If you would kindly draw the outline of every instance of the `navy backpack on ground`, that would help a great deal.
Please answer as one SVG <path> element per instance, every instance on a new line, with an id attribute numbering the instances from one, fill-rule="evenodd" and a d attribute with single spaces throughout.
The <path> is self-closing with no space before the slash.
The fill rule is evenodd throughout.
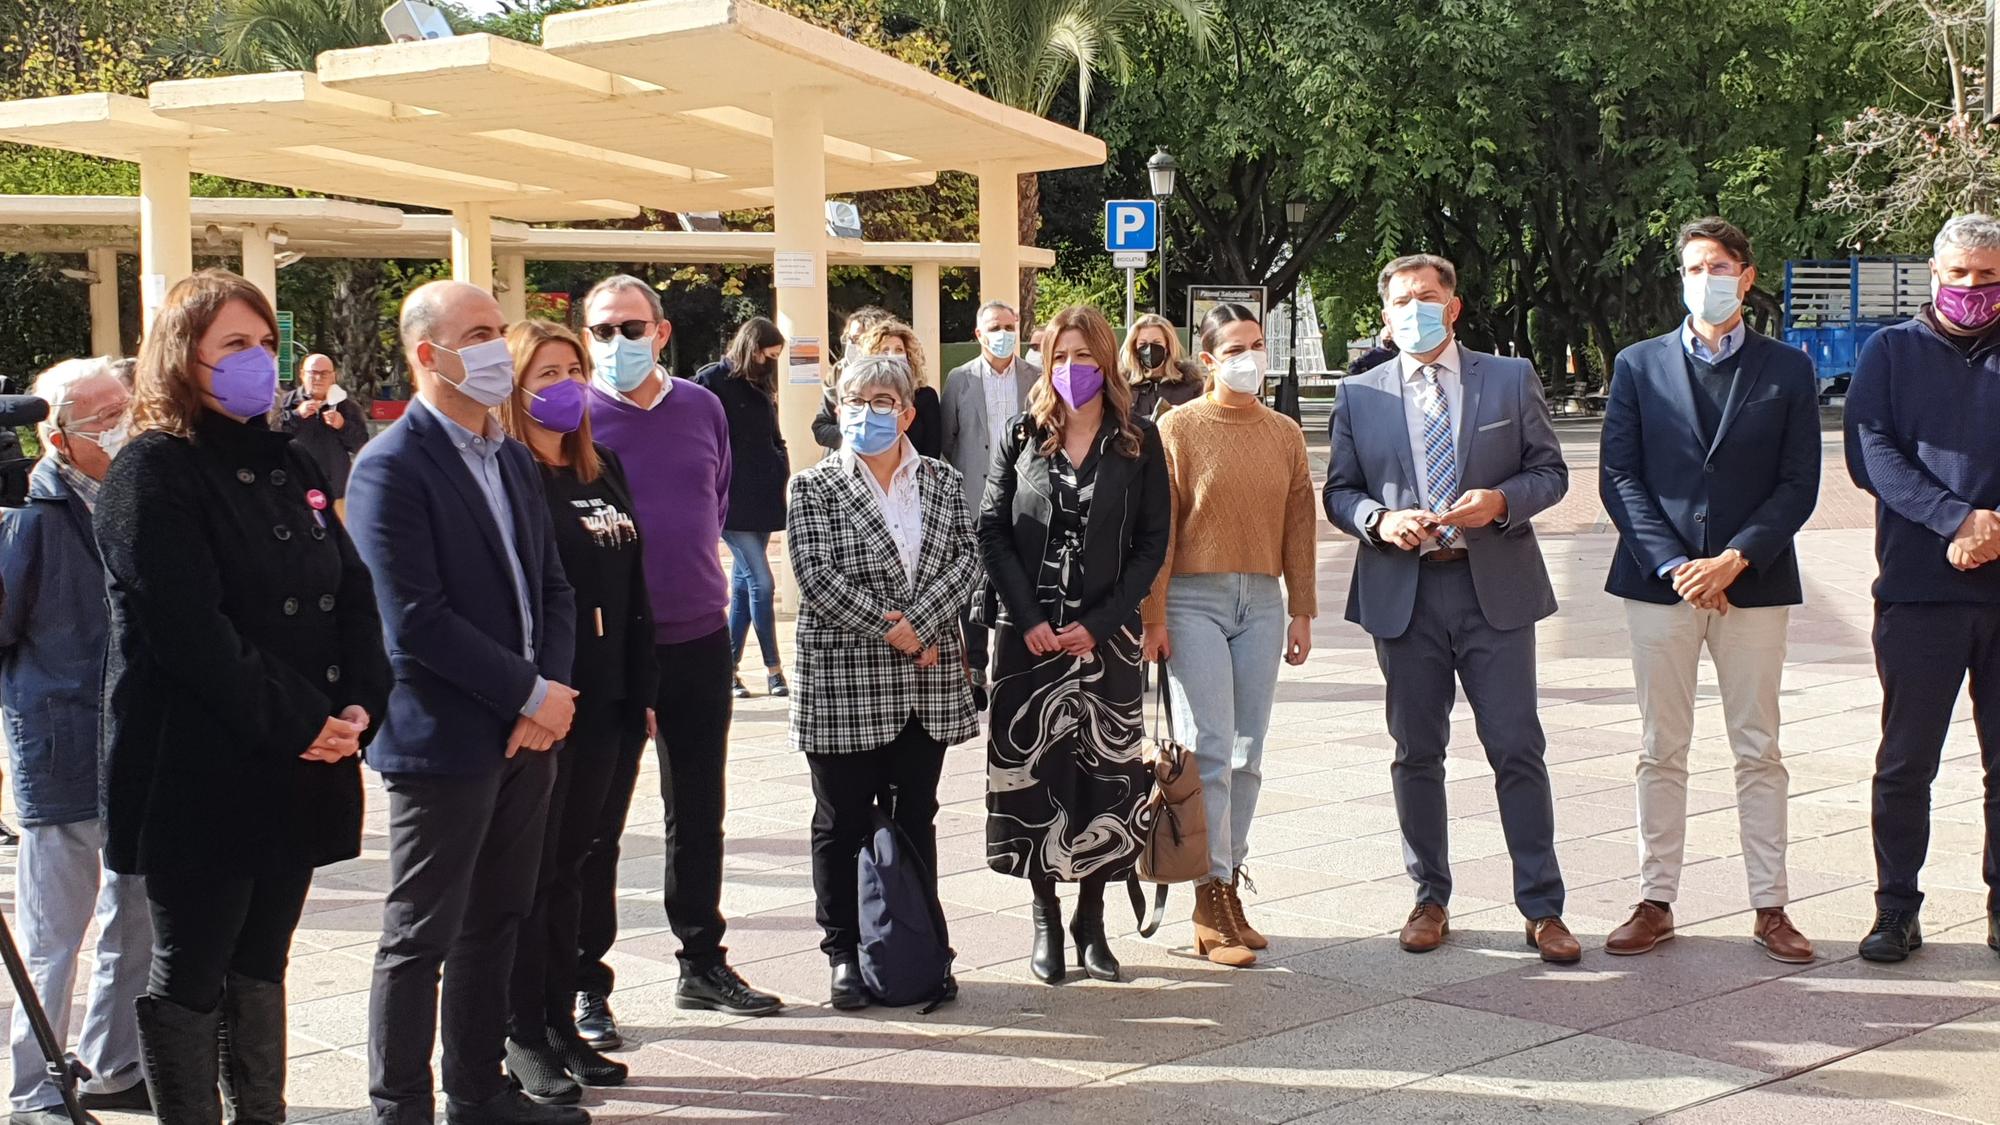
<path id="1" fill-rule="evenodd" d="M 907 836 L 878 807 L 874 814 L 874 832 L 858 858 L 859 922 L 860 926 L 859 965 L 864 984 L 875 1001 L 888 1006 L 926 1005 L 924 1015 L 955 997 L 956 989 L 951 973 L 955 953 L 948 942 L 948 930 L 932 877 L 914 851 Z"/>

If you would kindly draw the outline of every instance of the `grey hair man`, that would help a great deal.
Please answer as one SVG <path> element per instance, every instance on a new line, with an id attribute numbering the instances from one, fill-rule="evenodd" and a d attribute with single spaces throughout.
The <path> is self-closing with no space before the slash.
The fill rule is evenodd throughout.
<path id="1" fill-rule="evenodd" d="M 94 1076 L 81 1087 L 86 1108 L 146 1111 L 150 1105 L 142 1081 L 134 1004 L 145 991 L 153 934 L 142 877 L 118 875 L 103 868 L 104 827 L 99 812 L 98 729 L 108 623 L 104 570 L 91 529 L 98 486 L 125 437 L 128 393 L 106 358 L 67 360 L 40 374 L 32 393 L 50 403 L 50 416 L 38 427 L 44 454 L 31 472 L 27 505 L 0 522 L 0 708 L 8 731 L 15 804 L 22 827 L 16 884 L 18 934 L 29 973 L 58 1039 L 67 1041 L 78 958 L 94 917 L 99 930 L 78 1055 Z M 11 1036 L 13 1125 L 61 1125 L 68 1120 L 61 1094 L 53 1085 L 23 1010 L 16 1005 Z"/>
<path id="2" fill-rule="evenodd" d="M 2000 692 L 2000 448 L 2000 222 L 1982 213 L 1950 219 L 1937 236 L 1931 267 L 1934 300 L 1915 317 L 1877 332 L 1862 349 L 1846 403 L 1846 458 L 1852 478 L 1877 499 L 1874 647 L 1883 692 L 1882 733 L 1873 782 L 1872 822 L 1877 869 L 1876 922 L 1859 947 L 1863 959 L 1899 963 L 1922 945 L 1920 877 L 1930 844 L 1931 790 L 1963 681 L 1968 681 L 1972 699 L 1989 701 Z M 2000 951 L 2000 802 L 2000 707 L 1975 707 L 1973 722 L 1984 762 L 1986 793 L 1983 879 L 1988 889 L 1989 945 Z"/>
<path id="3" fill-rule="evenodd" d="M 951 371 L 943 384 L 941 411 L 944 457 L 963 477 L 967 508 L 975 520 L 981 504 L 994 448 L 999 448 L 1007 426 L 1025 411 L 1028 394 L 1041 374 L 1036 366 L 1019 356 L 1019 318 L 1017 310 L 1003 301 L 989 301 L 978 309 L 975 323 L 980 355 Z M 976 698 L 983 694 L 989 658 L 988 626 L 973 620 L 972 606 L 961 616 L 968 661 Z"/>
<path id="4" fill-rule="evenodd" d="M 1332 457 L 1323 501 L 1331 522 L 1360 541 L 1347 615 L 1372 635 L 1387 684 L 1387 722 L 1395 745 L 1394 798 L 1417 900 L 1399 940 L 1410 953 L 1436 949 L 1447 935 L 1451 876 L 1447 851 L 1445 763 L 1454 695 L 1462 683 L 1490 764 L 1513 865 L 1516 906 L 1527 920 L 1526 940 L 1547 962 L 1575 962 L 1582 950 L 1561 919 L 1565 890 L 1554 845 L 1553 802 L 1536 702 L 1534 623 L 1554 613 L 1556 598 L 1530 520 L 1563 498 L 1569 478 L 1536 371 L 1529 361 L 1472 351 L 1454 336 L 1463 307 L 1452 262 L 1429 254 L 1392 260 L 1381 272 L 1382 317 L 1400 347 L 1397 358 L 1343 382 L 1332 423 Z"/>

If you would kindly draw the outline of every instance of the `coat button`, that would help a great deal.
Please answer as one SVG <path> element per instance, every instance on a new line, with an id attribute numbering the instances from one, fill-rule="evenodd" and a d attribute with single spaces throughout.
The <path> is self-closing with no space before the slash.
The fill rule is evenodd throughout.
<path id="1" fill-rule="evenodd" d="M 256 475 L 252 470 L 245 468 L 240 468 L 235 474 L 240 483 L 248 485 L 255 483 Z"/>
<path id="2" fill-rule="evenodd" d="M 270 482 L 275 486 L 283 486 L 287 481 L 287 475 L 283 469 L 273 470 L 270 474 Z"/>
<path id="3" fill-rule="evenodd" d="M 318 601 L 318 607 L 323 612 L 332 612 L 336 604 L 336 598 L 334 594 L 329 593 L 321 595 Z"/>
<path id="4" fill-rule="evenodd" d="M 341 668 L 337 665 L 327 667 L 325 674 L 326 678 L 329 683 L 336 683 L 340 680 L 341 674 Z"/>
<path id="5" fill-rule="evenodd" d="M 275 538 L 280 541 L 288 541 L 292 536 L 291 530 L 283 524 L 274 526 L 273 533 Z"/>
<path id="6" fill-rule="evenodd" d="M 287 616 L 294 616 L 299 612 L 300 606 L 299 600 L 295 597 L 287 597 L 283 603 L 283 613 Z"/>

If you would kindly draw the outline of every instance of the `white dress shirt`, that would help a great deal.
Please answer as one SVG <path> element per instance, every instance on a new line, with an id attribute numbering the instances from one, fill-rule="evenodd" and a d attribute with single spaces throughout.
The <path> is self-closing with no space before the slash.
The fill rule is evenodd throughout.
<path id="1" fill-rule="evenodd" d="M 1402 379 L 1402 397 L 1408 437 L 1412 450 L 1418 491 L 1425 507 L 1433 507 L 1428 481 L 1428 462 L 1424 437 L 1424 364 L 1408 353 L 1398 355 Z M 1454 459 L 1463 475 L 1463 452 L 1458 442 L 1463 405 L 1463 394 L 1461 377 L 1462 361 L 1459 346 L 1454 340 L 1433 362 L 1441 368 L 1438 378 L 1447 402 Z"/>
<path id="2" fill-rule="evenodd" d="M 851 471 L 856 472 L 867 486 L 896 546 L 901 564 L 911 581 L 915 581 L 923 543 L 922 500 L 916 475 L 921 459 L 906 436 L 898 442 L 902 457 L 886 489 L 874 473 L 851 448 L 843 447 L 840 455 L 847 459 Z"/>
<path id="3" fill-rule="evenodd" d="M 1019 411 L 1016 377 L 1020 360 L 1015 359 L 1005 372 L 998 372 L 992 366 L 990 360 L 982 351 L 980 361 L 985 407 L 989 432 L 989 448 L 996 449 L 1001 445 L 1007 424 Z"/>

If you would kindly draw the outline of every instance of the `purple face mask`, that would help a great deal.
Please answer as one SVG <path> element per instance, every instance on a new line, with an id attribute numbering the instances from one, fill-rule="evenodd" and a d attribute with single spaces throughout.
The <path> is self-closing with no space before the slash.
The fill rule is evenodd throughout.
<path id="1" fill-rule="evenodd" d="M 1968 287 L 1939 286 L 1935 299 L 1936 310 L 1953 324 L 1970 331 L 1980 331 L 1992 325 L 2000 316 L 2000 282 Z"/>
<path id="2" fill-rule="evenodd" d="M 232 415 L 246 419 L 266 414 L 274 404 L 277 376 L 276 357 L 261 346 L 254 346 L 225 357 L 211 366 L 210 392 L 225 411 Z"/>
<path id="3" fill-rule="evenodd" d="M 1051 381 L 1056 392 L 1072 410 L 1078 409 L 1096 398 L 1101 392 L 1104 380 L 1101 368 L 1095 364 L 1069 363 L 1055 368 L 1051 374 Z"/>
<path id="4" fill-rule="evenodd" d="M 566 379 L 546 388 L 540 394 L 522 389 L 521 393 L 529 398 L 528 413 L 538 424 L 555 433 L 566 434 L 577 430 L 586 410 L 586 398 L 584 385 L 573 380 Z"/>

